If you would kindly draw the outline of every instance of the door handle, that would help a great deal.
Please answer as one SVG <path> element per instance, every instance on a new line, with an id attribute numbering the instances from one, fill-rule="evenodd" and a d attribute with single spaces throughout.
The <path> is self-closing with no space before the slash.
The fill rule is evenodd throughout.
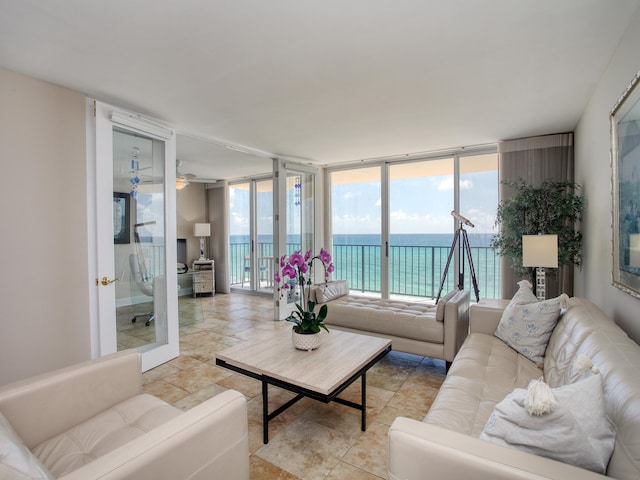
<path id="1" fill-rule="evenodd" d="M 101 281 L 100 283 L 104 286 L 106 286 L 119 280 L 118 278 L 110 279 L 107 277 L 102 277 Z M 98 284 L 98 280 L 96 280 L 96 284 Z"/>

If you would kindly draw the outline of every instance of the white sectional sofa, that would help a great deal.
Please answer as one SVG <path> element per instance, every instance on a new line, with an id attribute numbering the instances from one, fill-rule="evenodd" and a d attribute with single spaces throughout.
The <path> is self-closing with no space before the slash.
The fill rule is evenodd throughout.
<path id="1" fill-rule="evenodd" d="M 346 281 L 335 281 L 326 285 L 315 285 L 312 289 L 312 299 L 320 304 L 328 304 L 328 312 L 325 322 L 328 327 L 358 333 L 363 333 L 392 339 L 393 350 L 445 360 L 448 363 L 452 362 L 468 333 L 470 292 L 463 290 L 457 290 L 450 292 L 441 298 L 437 306 L 429 303 L 402 301 L 351 295 Z"/>
<path id="2" fill-rule="evenodd" d="M 430 478 L 470 480 L 523 479 L 589 479 L 601 478 L 640 479 L 640 347 L 587 299 L 572 298 L 552 333 L 545 352 L 543 364 L 537 365 L 508 346 L 493 334 L 502 316 L 504 304 L 484 305 L 482 301 L 470 309 L 470 333 L 452 364 L 447 377 L 428 414 L 422 422 L 400 417 L 395 420 L 389 431 L 389 479 L 406 480 Z M 615 444 L 606 469 L 606 476 L 569 464 L 484 440 L 478 438 L 497 404 L 516 388 L 526 389 L 529 382 L 543 376 L 550 387 L 577 386 L 577 357 L 588 357 L 600 371 L 605 415 L 586 414 L 601 419 L 608 417 L 615 431 Z M 572 399 L 571 409 L 586 408 L 577 400 Z M 567 433 L 560 441 L 571 442 L 571 433 Z"/>
<path id="3" fill-rule="evenodd" d="M 155 397 L 142 393 L 141 356 L 136 350 L 128 350 L 9 385 L 0 389 L 0 479 L 45 479 L 56 478 L 68 480 L 118 479 L 153 480 L 206 479 L 217 478 L 245 480 L 249 479 L 249 455 L 246 399 L 240 392 L 228 390 L 184 412 Z"/>

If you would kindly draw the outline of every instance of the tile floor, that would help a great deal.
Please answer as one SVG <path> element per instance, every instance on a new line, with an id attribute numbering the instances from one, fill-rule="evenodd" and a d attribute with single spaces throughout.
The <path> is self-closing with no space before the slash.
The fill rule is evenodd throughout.
<path id="1" fill-rule="evenodd" d="M 217 294 L 213 297 L 180 297 L 180 357 L 144 373 L 144 390 L 182 409 L 186 410 L 227 388 L 238 390 L 246 396 L 248 404 L 251 474 L 252 479 L 280 479 L 374 480 L 387 478 L 387 430 L 398 415 L 422 420 L 446 375 L 443 361 L 393 351 L 367 373 L 367 432 L 360 432 L 360 412 L 335 403 L 325 404 L 305 398 L 270 422 L 270 443 L 262 444 L 262 418 L 261 385 L 258 381 L 215 366 L 215 352 L 249 339 L 261 331 L 290 327 L 290 323 L 273 321 L 271 299 L 241 294 Z M 132 346 L 150 336 L 140 320 L 132 325 L 127 315 L 121 323 L 126 331 L 118 339 L 123 347 Z M 294 395 L 275 388 L 269 394 L 271 411 Z M 359 402 L 360 383 L 356 382 L 343 393 L 343 397 Z"/>

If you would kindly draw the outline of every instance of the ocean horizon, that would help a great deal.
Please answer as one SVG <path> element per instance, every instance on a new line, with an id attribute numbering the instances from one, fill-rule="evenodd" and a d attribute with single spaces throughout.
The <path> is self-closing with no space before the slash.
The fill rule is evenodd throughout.
<path id="1" fill-rule="evenodd" d="M 433 298 L 437 297 L 450 253 L 455 234 L 391 234 L 389 248 L 389 288 L 391 294 Z M 335 234 L 333 238 L 333 246 L 329 249 L 335 268 L 332 279 L 348 280 L 351 291 L 379 293 L 381 289 L 381 234 Z M 494 234 L 482 234 L 466 232 L 480 296 L 491 298 L 499 298 L 500 290 L 500 279 L 499 258 L 490 246 Z M 250 241 L 248 235 L 231 236 L 232 257 L 244 258 Z M 260 235 L 257 240 L 258 257 L 271 257 L 273 253 L 272 235 Z M 443 286 L 443 294 L 457 287 L 458 277 L 451 260 Z M 471 292 L 472 298 L 475 296 L 471 274 L 471 270 L 465 254 L 464 263 L 464 288 Z M 299 248 L 296 242 L 299 237 L 290 235 L 289 251 Z"/>
<path id="2" fill-rule="evenodd" d="M 440 233 L 436 234 L 390 234 L 390 246 L 416 246 L 451 247 L 454 235 L 453 233 Z M 381 246 L 381 234 L 333 234 L 333 245 L 362 245 Z M 467 232 L 470 247 L 489 247 L 494 234 L 490 233 L 477 233 Z M 249 235 L 230 235 L 230 244 L 245 244 L 249 243 L 250 239 Z M 258 244 L 273 244 L 273 235 L 258 235 Z M 298 245 L 298 236 L 291 235 L 287 237 L 291 245 Z"/>

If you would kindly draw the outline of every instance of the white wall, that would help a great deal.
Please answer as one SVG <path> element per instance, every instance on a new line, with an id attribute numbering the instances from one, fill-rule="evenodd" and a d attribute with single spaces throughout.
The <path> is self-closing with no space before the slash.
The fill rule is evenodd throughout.
<path id="1" fill-rule="evenodd" d="M 226 293 L 230 293 L 230 267 L 229 260 L 230 256 L 228 243 L 229 231 L 229 214 L 228 187 L 227 182 L 218 182 L 207 189 L 208 215 L 208 220 L 211 224 L 210 251 L 210 257 L 215 260 L 215 284 L 217 292 Z"/>
<path id="2" fill-rule="evenodd" d="M 85 127 L 85 102 L 84 95 L 8 71 L 0 68 L 0 160 L 2 167 L 2 187 L 0 191 L 0 223 L 2 227 L 0 257 L 2 272 L 0 279 L 0 385 L 90 358 L 89 291 L 92 287 L 88 274 Z"/>
<path id="3" fill-rule="evenodd" d="M 607 70 L 600 81 L 578 125 L 575 136 L 576 182 L 583 186 L 587 205 L 582 229 L 584 237 L 583 266 L 581 271 L 576 270 L 575 295 L 590 298 L 620 325 L 636 342 L 640 343 L 640 301 L 612 286 L 612 214 L 609 113 L 640 67 L 639 49 L 640 43 L 640 10 L 632 20 Z"/>
<path id="4" fill-rule="evenodd" d="M 199 247 L 200 243 L 199 238 L 193 236 L 193 225 L 196 223 L 206 223 L 206 217 L 205 184 L 193 182 L 183 189 L 176 191 L 176 218 L 177 238 L 185 238 L 187 241 L 187 262 L 190 269 L 192 261 L 199 259 Z M 210 249 L 205 249 L 207 255 L 211 256 Z M 205 239 L 205 245 L 207 245 L 207 239 Z"/>
<path id="5" fill-rule="evenodd" d="M 187 242 L 187 265 L 190 270 L 193 262 L 199 258 L 200 243 L 199 238 L 193 236 L 193 227 L 195 223 L 206 223 L 206 203 L 205 184 L 192 182 L 187 187 L 176 191 L 176 224 L 177 238 L 185 238 Z M 188 275 L 178 275 L 178 283 L 180 287 L 180 295 L 189 294 L 192 292 L 192 276 Z M 205 239 L 205 252 L 211 258 L 211 251 L 208 247 L 209 239 Z M 179 147 L 179 136 L 178 138 L 178 149 Z"/>

